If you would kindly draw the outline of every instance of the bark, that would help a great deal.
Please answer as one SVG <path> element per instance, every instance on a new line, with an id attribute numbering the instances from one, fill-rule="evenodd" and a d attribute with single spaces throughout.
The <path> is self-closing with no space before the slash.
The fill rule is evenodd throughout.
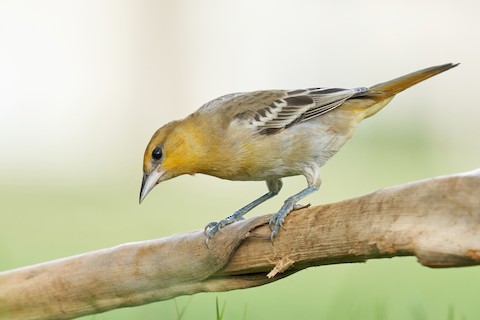
<path id="1" fill-rule="evenodd" d="M 281 230 L 272 244 L 268 224 L 271 214 L 245 220 L 226 227 L 209 242 L 209 248 L 205 244 L 203 230 L 173 235 L 166 238 L 125 244 L 110 248 L 0 273 L 0 319 L 67 319 L 128 306 L 136 306 L 200 292 L 223 291 L 259 286 L 282 278 L 308 267 L 338 263 L 362 262 L 370 259 L 400 256 L 416 256 L 422 265 L 430 267 L 460 267 L 480 264 L 480 169 L 471 172 L 421 181 L 384 189 L 356 198 L 336 203 L 312 207 L 292 212 L 285 221 L 285 230 Z"/>

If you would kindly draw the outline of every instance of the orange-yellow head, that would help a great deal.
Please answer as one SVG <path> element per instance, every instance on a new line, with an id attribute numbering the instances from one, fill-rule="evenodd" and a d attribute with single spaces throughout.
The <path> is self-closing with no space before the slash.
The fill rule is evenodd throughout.
<path id="1" fill-rule="evenodd" d="M 140 203 L 147 195 L 158 183 L 178 176 L 184 174 L 192 174 L 196 173 L 194 168 L 195 160 L 195 154 L 191 149 L 194 142 L 188 128 L 180 121 L 173 121 L 158 129 L 152 137 L 145 150 L 143 164 L 143 177 L 140 194 Z"/>

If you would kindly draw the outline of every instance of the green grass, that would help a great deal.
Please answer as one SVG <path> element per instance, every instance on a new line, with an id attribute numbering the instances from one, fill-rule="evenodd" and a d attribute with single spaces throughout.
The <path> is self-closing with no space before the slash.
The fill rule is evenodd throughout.
<path id="1" fill-rule="evenodd" d="M 194 296 L 190 296 L 190 297 L 186 303 L 183 307 L 179 307 L 179 305 L 177 301 L 177 299 L 173 299 L 174 304 L 175 306 L 176 314 L 176 318 L 177 320 L 181 320 L 183 317 L 193 297 Z M 218 300 L 217 303 L 218 305 Z"/>
<path id="2" fill-rule="evenodd" d="M 220 308 L 218 300 L 218 297 L 216 297 L 216 319 L 218 320 L 222 320 L 223 318 L 224 313 L 226 305 L 226 301 L 223 303 L 221 308 Z"/>

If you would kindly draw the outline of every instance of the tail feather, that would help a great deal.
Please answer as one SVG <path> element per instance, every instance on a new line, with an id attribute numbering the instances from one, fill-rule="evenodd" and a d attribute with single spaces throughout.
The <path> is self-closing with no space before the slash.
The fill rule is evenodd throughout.
<path id="1" fill-rule="evenodd" d="M 396 94 L 416 84 L 433 76 L 457 66 L 458 64 L 449 63 L 424 69 L 399 77 L 395 79 L 372 86 L 366 94 L 350 101 L 355 103 L 348 103 L 349 99 L 345 104 L 345 108 L 349 107 L 359 112 L 363 118 L 367 118 L 375 114 L 388 104 Z"/>
<path id="2" fill-rule="evenodd" d="M 370 86 L 370 91 L 375 93 L 377 92 L 381 93 L 387 97 L 392 96 L 418 83 L 438 74 L 457 66 L 458 64 L 447 63 L 449 64 L 440 65 L 428 68 L 411 73 L 397 78 L 383 83 L 377 84 L 371 87 Z"/>

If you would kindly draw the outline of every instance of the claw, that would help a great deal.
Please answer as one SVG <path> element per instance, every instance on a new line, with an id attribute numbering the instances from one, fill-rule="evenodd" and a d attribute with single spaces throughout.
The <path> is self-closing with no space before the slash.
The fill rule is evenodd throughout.
<path id="1" fill-rule="evenodd" d="M 297 205 L 297 204 L 286 201 L 285 203 L 279 211 L 273 216 L 269 222 L 269 227 L 271 231 L 271 236 L 270 238 L 273 244 L 273 242 L 274 237 L 279 233 L 279 228 L 282 228 L 285 232 L 284 222 L 285 218 L 291 211 L 296 210 L 297 207 L 301 206 L 300 208 L 306 207 L 302 205 Z"/>
<path id="2" fill-rule="evenodd" d="M 208 241 L 214 237 L 216 233 L 226 226 L 237 221 L 244 220 L 244 218 L 240 215 L 235 215 L 235 214 L 217 222 L 211 222 L 205 226 L 204 231 L 205 237 L 206 237 L 205 241 L 208 248 Z"/>
<path id="3" fill-rule="evenodd" d="M 217 224 L 216 222 L 211 222 L 205 226 L 204 231 L 204 235 L 208 237 L 209 235 L 209 229 L 213 229 Z"/>
<path id="4" fill-rule="evenodd" d="M 208 249 L 209 247 L 208 245 L 209 239 L 208 237 L 205 237 L 205 244 Z"/>
<path id="5" fill-rule="evenodd" d="M 205 238 L 205 244 L 207 248 L 209 248 L 209 244 L 208 246 L 209 243 L 209 239 L 210 241 L 211 237 L 207 236 Z"/>
<path id="6" fill-rule="evenodd" d="M 205 239 L 205 243 L 208 249 L 208 244 L 209 240 L 213 238 L 215 234 L 219 231 L 220 228 L 219 223 L 215 222 L 210 222 L 204 229 Z"/>
<path id="7" fill-rule="evenodd" d="M 291 211 L 296 210 L 310 206 L 310 204 L 306 205 L 297 204 L 296 202 L 302 199 L 309 194 L 313 192 L 318 190 L 320 184 L 312 185 L 301 191 L 293 196 L 290 197 L 285 200 L 284 204 L 281 208 L 271 219 L 269 223 L 269 226 L 272 232 L 271 237 L 272 243 L 274 238 L 278 232 L 280 227 L 285 230 L 283 223 L 285 218 Z M 273 224 L 273 229 L 271 228 Z"/>
<path id="8" fill-rule="evenodd" d="M 310 207 L 312 205 L 309 203 L 305 205 L 300 204 L 296 203 L 297 204 L 294 204 L 292 211 L 298 210 Z"/>
<path id="9" fill-rule="evenodd" d="M 273 240 L 275 236 L 277 233 L 276 231 L 272 231 L 270 238 L 272 244 L 273 246 Z"/>

